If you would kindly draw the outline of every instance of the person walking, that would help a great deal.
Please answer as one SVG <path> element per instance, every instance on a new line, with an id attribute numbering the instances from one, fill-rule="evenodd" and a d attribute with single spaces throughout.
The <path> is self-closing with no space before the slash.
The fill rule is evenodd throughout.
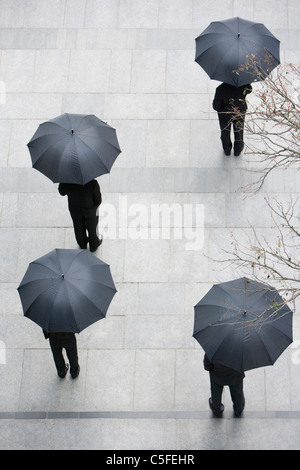
<path id="1" fill-rule="evenodd" d="M 99 239 L 97 232 L 98 219 L 97 210 L 103 200 L 98 182 L 94 179 L 84 185 L 81 185 L 69 183 L 60 183 L 58 189 L 59 193 L 63 196 L 68 195 L 68 207 L 72 218 L 76 241 L 81 249 L 86 249 L 89 241 L 90 251 L 95 252 L 102 242 L 102 235 Z"/>
<path id="2" fill-rule="evenodd" d="M 78 362 L 78 358 L 77 345 L 76 338 L 74 333 L 64 332 L 51 332 L 49 333 L 43 330 L 44 335 L 46 339 L 49 339 L 50 345 L 58 375 L 61 379 L 65 377 L 69 368 L 69 365 L 65 363 L 64 357 L 62 351 L 65 348 L 68 359 L 70 363 L 70 373 L 72 378 L 74 379 L 78 377 L 80 371 L 80 367 Z"/>
<path id="3" fill-rule="evenodd" d="M 223 389 L 225 385 L 229 386 L 235 416 L 238 417 L 242 414 L 245 404 L 245 399 L 243 391 L 243 380 L 245 376 L 244 372 L 239 372 L 225 366 L 210 361 L 205 353 L 203 364 L 204 362 L 204 369 L 208 371 L 210 375 L 211 397 L 209 399 L 209 405 L 215 416 L 221 417 L 224 410 L 224 406 L 221 401 Z"/>
<path id="4" fill-rule="evenodd" d="M 224 152 L 226 155 L 230 155 L 232 147 L 232 143 L 230 135 L 232 126 L 233 126 L 234 136 L 234 155 L 239 156 L 244 147 L 243 135 L 245 115 L 247 110 L 246 95 L 252 92 L 252 86 L 249 84 L 239 87 L 234 86 L 226 83 L 223 83 L 217 87 L 216 90 L 213 102 L 213 109 L 218 112 L 219 123 L 221 132 L 221 139 Z"/>

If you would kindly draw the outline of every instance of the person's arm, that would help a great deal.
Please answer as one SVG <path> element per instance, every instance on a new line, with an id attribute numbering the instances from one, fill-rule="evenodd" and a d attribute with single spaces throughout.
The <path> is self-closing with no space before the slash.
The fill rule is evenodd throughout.
<path id="1" fill-rule="evenodd" d="M 208 371 L 211 371 L 213 369 L 213 365 L 211 361 L 209 359 L 206 354 L 205 354 L 203 362 L 204 366 L 204 369 Z"/>
<path id="2" fill-rule="evenodd" d="M 98 207 L 102 202 L 102 196 L 101 194 L 99 185 L 97 181 L 95 180 L 94 190 L 93 195 L 93 200 L 96 206 Z"/>
<path id="3" fill-rule="evenodd" d="M 218 88 L 217 87 L 214 98 L 212 105 L 214 110 L 219 111 L 221 109 L 222 103 L 222 99 L 219 92 Z"/>
<path id="4" fill-rule="evenodd" d="M 252 92 L 252 88 L 251 84 L 247 84 L 249 85 L 245 85 L 244 91 L 244 95 L 250 94 Z"/>
<path id="5" fill-rule="evenodd" d="M 59 190 L 60 195 L 65 196 L 67 193 L 66 188 L 64 184 L 65 183 L 60 183 L 58 187 L 58 192 Z"/>
<path id="6" fill-rule="evenodd" d="M 43 333 L 46 340 L 47 339 L 49 338 L 49 333 L 43 329 Z"/>

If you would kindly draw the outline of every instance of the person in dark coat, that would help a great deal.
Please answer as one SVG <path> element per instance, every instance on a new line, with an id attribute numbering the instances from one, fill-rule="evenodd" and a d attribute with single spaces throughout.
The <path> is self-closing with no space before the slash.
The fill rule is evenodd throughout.
<path id="1" fill-rule="evenodd" d="M 78 361 L 78 357 L 77 346 L 76 338 L 74 333 L 62 332 L 47 332 L 43 330 L 44 335 L 46 339 L 49 339 L 50 345 L 58 375 L 61 379 L 65 377 L 69 367 L 65 362 L 62 350 L 65 349 L 68 359 L 70 363 L 70 373 L 72 378 L 74 379 L 79 376 L 80 368 Z"/>
<path id="2" fill-rule="evenodd" d="M 102 198 L 98 182 L 95 179 L 83 185 L 67 183 L 60 183 L 58 189 L 59 193 L 63 196 L 68 195 L 68 206 L 72 218 L 76 240 L 80 248 L 86 249 L 88 241 L 90 246 L 90 251 L 95 252 L 102 242 L 102 237 L 99 239 L 97 232 L 98 219 L 97 210 L 102 201 Z"/>
<path id="3" fill-rule="evenodd" d="M 234 155 L 239 156 L 244 147 L 243 136 L 245 115 L 247 110 L 246 96 L 253 90 L 251 84 L 245 85 L 240 87 L 236 87 L 229 84 L 223 83 L 217 87 L 216 90 L 213 102 L 213 109 L 218 112 L 219 123 L 221 131 L 221 139 L 224 151 L 226 155 L 230 155 L 232 147 L 232 144 L 230 135 L 232 126 L 233 126 L 234 136 Z"/>
<path id="4" fill-rule="evenodd" d="M 245 401 L 243 390 L 243 381 L 245 374 L 222 365 L 211 362 L 205 353 L 204 360 L 204 369 L 210 372 L 211 396 L 209 399 L 209 405 L 215 416 L 221 417 L 224 410 L 224 406 L 221 401 L 223 389 L 225 385 L 229 386 L 235 416 L 239 417 L 244 409 Z"/>

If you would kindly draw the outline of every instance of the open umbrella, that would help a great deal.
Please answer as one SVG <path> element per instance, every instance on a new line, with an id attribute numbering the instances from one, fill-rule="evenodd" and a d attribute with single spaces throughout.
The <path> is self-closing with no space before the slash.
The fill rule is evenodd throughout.
<path id="1" fill-rule="evenodd" d="M 33 167 L 45 175 L 54 182 L 65 183 L 73 183 L 83 185 L 102 174 L 109 173 L 114 162 L 121 151 L 118 142 L 115 129 L 110 126 L 93 115 L 73 114 L 65 113 L 40 125 L 28 144 L 27 144 L 31 157 Z"/>
<path id="2" fill-rule="evenodd" d="M 86 250 L 62 249 L 56 249 L 29 264 L 28 268 L 18 288 L 19 293 L 22 304 L 24 315 L 36 323 L 47 332 L 67 332 L 78 333 L 93 323 L 105 317 L 110 303 L 116 292 L 115 286 L 108 265 Z"/>
<path id="3" fill-rule="evenodd" d="M 239 371 L 244 371 L 273 364 L 292 341 L 292 312 L 282 299 L 276 290 L 268 285 L 244 278 L 214 285 L 210 290 L 197 304 L 194 308 L 194 329 L 193 336 L 203 348 L 209 359 L 213 362 L 218 363 Z M 263 321 L 255 321 L 264 312 Z"/>
<path id="4" fill-rule="evenodd" d="M 279 40 L 261 23 L 257 23 L 237 17 L 213 22 L 196 38 L 196 52 L 195 61 L 204 69 L 211 79 L 221 81 L 238 87 L 244 85 L 263 79 L 280 63 L 279 54 Z M 241 70 L 241 66 L 247 62 L 250 55 L 256 63 L 259 74 L 257 75 L 245 67 Z"/>

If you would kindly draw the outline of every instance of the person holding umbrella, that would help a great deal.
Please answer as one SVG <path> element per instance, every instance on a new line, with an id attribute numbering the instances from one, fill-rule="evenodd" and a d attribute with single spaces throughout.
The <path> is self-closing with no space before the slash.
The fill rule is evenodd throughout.
<path id="1" fill-rule="evenodd" d="M 247 110 L 246 95 L 252 92 L 252 86 L 249 84 L 238 87 L 225 83 L 223 83 L 217 87 L 216 90 L 213 102 L 213 109 L 218 112 L 219 123 L 221 132 L 221 139 L 223 148 L 225 155 L 230 155 L 232 147 L 232 144 L 230 135 L 232 126 L 233 126 L 234 136 L 234 155 L 238 157 L 244 148 L 243 135 L 245 115 Z"/>
<path id="2" fill-rule="evenodd" d="M 69 249 L 56 249 L 30 263 L 17 290 L 21 301 L 24 315 L 42 328 L 45 338 L 49 338 L 54 360 L 59 377 L 64 378 L 68 370 L 61 350 L 65 349 L 69 360 L 71 377 L 76 379 L 80 370 L 78 359 L 77 345 L 75 335 L 99 320 L 105 318 L 108 308 L 114 296 L 117 291 L 108 265 L 87 250 Z"/>
<path id="3" fill-rule="evenodd" d="M 91 251 L 95 251 L 101 243 L 96 233 L 97 223 L 97 208 L 101 203 L 101 195 L 99 186 L 95 178 L 105 174 L 109 173 L 117 157 L 121 152 L 115 129 L 95 116 L 88 114 L 63 113 L 63 114 L 41 124 L 40 125 L 27 145 L 30 153 L 33 168 L 45 175 L 54 183 L 59 183 L 59 191 L 61 195 L 68 195 L 70 212 L 73 220 L 76 240 L 83 250 L 89 241 Z"/>
<path id="4" fill-rule="evenodd" d="M 62 352 L 63 348 L 65 349 L 70 363 L 70 373 L 73 380 L 78 377 L 80 371 L 80 367 L 78 362 L 78 358 L 77 345 L 76 338 L 74 333 L 66 332 L 51 332 L 49 333 L 43 330 L 44 335 L 47 340 L 49 338 L 50 345 L 58 375 L 61 378 L 65 378 L 66 375 L 69 368 L 69 365 L 65 363 L 64 357 Z"/>
<path id="5" fill-rule="evenodd" d="M 250 83 L 264 80 L 280 62 L 279 51 L 280 41 L 261 23 L 253 22 L 239 17 L 229 18 L 229 19 L 214 21 L 196 38 L 196 51 L 195 60 L 205 71 L 211 79 L 223 82 L 216 90 L 215 98 L 213 102 L 213 108 L 218 112 L 221 131 L 221 138 L 225 154 L 229 156 L 232 147 L 230 136 L 230 127 L 233 122 L 235 137 L 234 153 L 237 157 L 243 149 L 243 129 L 244 119 L 247 107 L 245 99 L 247 94 L 251 91 Z M 248 62 L 250 56 L 256 65 L 255 67 L 242 66 Z M 237 112 L 233 113 L 235 107 Z M 236 118 L 238 113 L 240 117 Z"/>
<path id="6" fill-rule="evenodd" d="M 86 115 L 65 113 L 41 124 L 40 125 L 27 145 L 30 153 L 33 168 L 34 168 L 46 176 L 54 183 L 71 183 L 83 185 L 100 176 L 109 173 L 117 157 L 121 153 L 115 129 L 93 115 Z"/>
<path id="7" fill-rule="evenodd" d="M 194 307 L 194 329 L 193 336 L 204 350 L 204 368 L 210 372 L 211 394 L 209 405 L 216 416 L 221 416 L 224 409 L 221 400 L 224 385 L 229 385 L 235 415 L 240 417 L 245 405 L 243 386 L 244 372 L 257 368 L 273 365 L 278 358 L 293 341 L 293 332 L 292 323 L 293 313 L 279 293 L 274 287 L 255 280 L 243 277 L 214 285 Z"/>
<path id="8" fill-rule="evenodd" d="M 83 185 L 68 183 L 60 183 L 58 187 L 59 194 L 63 196 L 68 195 L 68 205 L 73 224 L 76 241 L 81 249 L 86 249 L 88 241 L 89 243 L 91 252 L 95 252 L 102 242 L 102 237 L 99 239 L 97 232 L 98 219 L 97 210 L 102 201 L 102 198 L 98 182 L 95 179 Z"/>
<path id="9" fill-rule="evenodd" d="M 242 414 L 245 404 L 245 399 L 243 391 L 243 381 L 245 374 L 225 366 L 211 362 L 205 353 L 203 364 L 204 362 L 204 369 L 208 371 L 210 375 L 211 395 L 209 399 L 209 405 L 211 409 L 216 417 L 221 417 L 224 410 L 224 407 L 221 401 L 223 389 L 225 385 L 229 386 L 235 416 L 238 417 Z"/>

